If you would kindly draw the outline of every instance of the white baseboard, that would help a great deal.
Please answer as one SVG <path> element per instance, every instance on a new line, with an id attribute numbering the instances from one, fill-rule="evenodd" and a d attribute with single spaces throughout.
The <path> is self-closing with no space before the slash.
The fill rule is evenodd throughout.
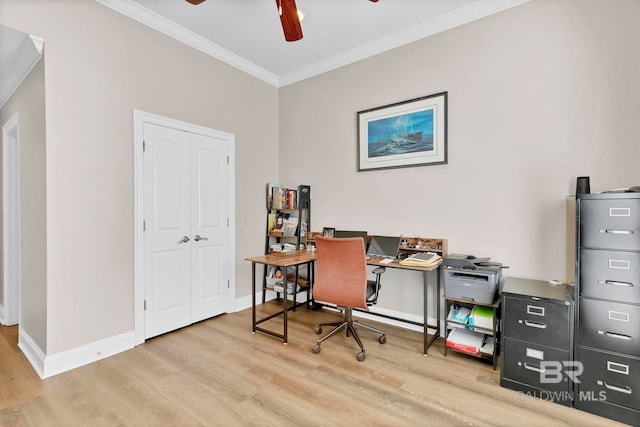
<path id="1" fill-rule="evenodd" d="M 4 306 L 0 304 L 0 324 L 5 325 L 4 310 Z"/>
<path id="2" fill-rule="evenodd" d="M 27 334 L 20 327 L 18 346 L 23 352 L 39 376 L 43 379 L 59 374 L 133 348 L 134 346 L 134 335 L 133 331 L 92 343 L 60 353 L 49 356 L 45 356 L 43 352 Z"/>
<path id="3" fill-rule="evenodd" d="M 26 357 L 40 378 L 44 378 L 45 355 L 39 347 L 23 329 L 20 325 L 19 327 L 18 342 L 18 346 Z"/>

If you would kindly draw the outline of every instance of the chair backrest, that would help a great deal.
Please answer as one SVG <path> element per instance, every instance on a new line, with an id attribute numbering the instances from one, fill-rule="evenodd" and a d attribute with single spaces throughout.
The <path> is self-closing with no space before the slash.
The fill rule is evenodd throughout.
<path id="1" fill-rule="evenodd" d="M 316 270 L 313 285 L 313 295 L 316 300 L 335 304 L 339 306 L 367 309 L 366 299 L 367 281 L 367 271 L 364 244 L 363 239 L 358 237 L 337 239 L 317 236 L 316 241 Z"/>

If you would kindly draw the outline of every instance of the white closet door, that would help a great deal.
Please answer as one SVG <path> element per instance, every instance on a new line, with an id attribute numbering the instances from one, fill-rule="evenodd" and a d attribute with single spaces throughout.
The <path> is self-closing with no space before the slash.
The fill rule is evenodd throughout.
<path id="1" fill-rule="evenodd" d="M 190 135 L 186 132 L 146 123 L 144 127 L 145 150 L 144 155 L 144 199 L 145 221 L 144 243 L 145 251 L 145 337 L 149 338 L 191 324 L 191 284 L 190 185 Z"/>
<path id="2" fill-rule="evenodd" d="M 192 290 L 192 323 L 226 312 L 229 306 L 230 296 L 228 273 L 225 269 L 228 264 L 228 180 L 227 171 L 228 145 L 223 141 L 207 136 L 192 134 L 191 139 L 191 229 L 193 238 L 191 246 L 192 250 L 191 264 Z"/>
<path id="3" fill-rule="evenodd" d="M 229 255 L 228 216 L 228 143 L 223 140 L 157 125 L 144 123 L 144 152 L 145 270 L 145 338 L 156 336 L 220 314 L 228 311 L 232 301 L 227 268 Z"/>

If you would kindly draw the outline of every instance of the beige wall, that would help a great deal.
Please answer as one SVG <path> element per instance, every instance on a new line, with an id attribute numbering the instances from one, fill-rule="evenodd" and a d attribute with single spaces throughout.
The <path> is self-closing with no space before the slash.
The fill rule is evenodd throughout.
<path id="1" fill-rule="evenodd" d="M 638 169 L 640 122 L 640 57 L 637 53 L 640 36 L 640 2 L 633 0 L 534 0 L 520 6 L 284 88 L 280 92 L 280 182 L 312 185 L 313 230 L 326 226 L 350 229 L 368 229 L 370 233 L 431 236 L 449 239 L 450 252 L 488 256 L 509 266 L 506 275 L 540 279 L 565 278 L 565 196 L 574 193 L 576 176 L 590 176 L 592 192 L 640 184 Z M 356 172 L 356 112 L 443 91 L 449 92 L 449 161 L 447 165 L 377 171 Z M 410 297 L 420 291 L 419 278 L 406 273 L 387 272 L 385 280 L 392 282 L 403 273 L 402 280 L 415 280 L 414 286 L 385 291 L 379 306 L 421 314 L 421 302 Z"/>
<path id="2" fill-rule="evenodd" d="M 133 146 L 132 113 L 134 108 L 236 134 L 237 296 L 249 295 L 251 270 L 241 259 L 262 251 L 263 243 L 257 236 L 263 235 L 264 181 L 278 179 L 278 90 L 273 87 L 163 35 L 93 1 L 22 1 L 0 0 L 0 23 L 45 39 L 46 67 L 45 71 L 47 136 L 46 165 L 47 199 L 47 339 L 46 354 L 50 355 L 125 333 L 133 330 Z"/>
<path id="3" fill-rule="evenodd" d="M 21 326 L 42 349 L 46 351 L 46 216 L 45 140 L 45 111 L 44 58 L 36 66 L 0 111 L 0 124 L 4 124 L 16 113 L 20 113 L 21 151 L 22 176 L 21 178 L 22 200 L 22 298 L 30 303 L 23 305 Z"/>

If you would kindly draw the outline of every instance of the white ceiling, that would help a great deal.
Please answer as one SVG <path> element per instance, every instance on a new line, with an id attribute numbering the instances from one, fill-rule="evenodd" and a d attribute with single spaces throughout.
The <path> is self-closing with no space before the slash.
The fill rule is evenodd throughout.
<path id="1" fill-rule="evenodd" d="M 295 42 L 285 42 L 275 0 L 207 0 L 196 7 L 183 0 L 97 0 L 97 1 L 278 87 L 292 83 L 466 23 L 523 3 L 529 0 L 381 0 L 376 3 L 365 0 L 296 0 L 297 8 L 306 14 L 302 22 L 303 39 Z"/>

